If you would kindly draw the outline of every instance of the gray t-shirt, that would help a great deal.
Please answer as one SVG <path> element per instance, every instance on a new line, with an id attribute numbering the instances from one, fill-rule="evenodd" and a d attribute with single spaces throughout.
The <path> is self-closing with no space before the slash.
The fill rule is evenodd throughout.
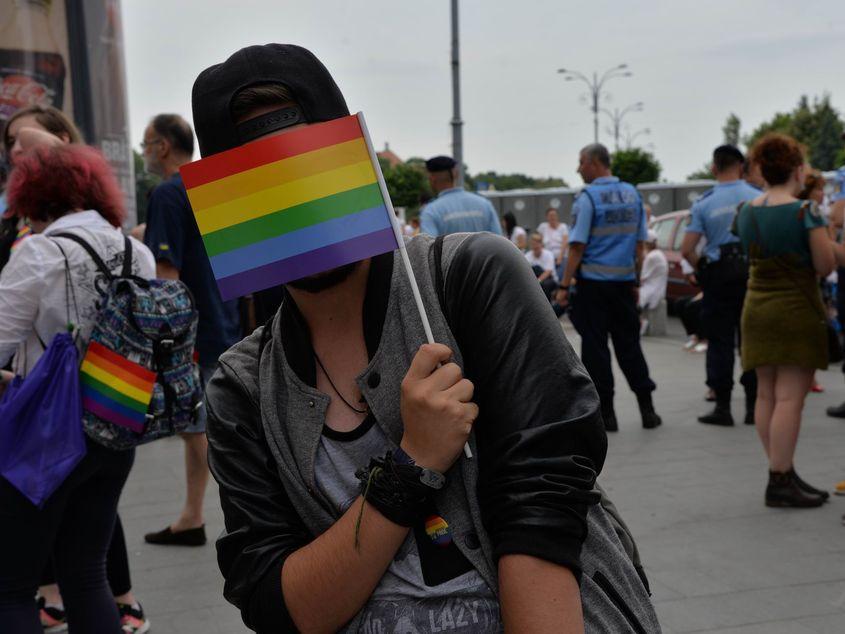
<path id="1" fill-rule="evenodd" d="M 364 608 L 359 631 L 369 634 L 423 634 L 445 632 L 493 633 L 502 631 L 498 601 L 476 570 L 471 569 L 434 585 L 426 585 L 417 539 L 422 535 L 436 544 L 434 549 L 423 549 L 434 553 L 429 565 L 437 569 L 439 548 L 449 547 L 450 535 L 444 533 L 445 522 L 436 514 L 427 519 L 425 529 L 421 527 L 410 532 Z M 371 416 L 356 430 L 344 434 L 328 430 L 324 432 L 316 457 L 316 484 L 324 496 L 343 514 L 359 495 L 359 484 L 354 472 L 369 463 L 370 458 L 384 455 L 392 445 Z M 450 552 L 461 558 L 456 550 Z"/>

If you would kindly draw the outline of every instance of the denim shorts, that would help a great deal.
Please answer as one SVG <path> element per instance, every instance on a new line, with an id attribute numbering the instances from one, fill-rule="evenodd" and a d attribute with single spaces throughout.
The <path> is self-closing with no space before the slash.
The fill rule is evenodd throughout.
<path id="1" fill-rule="evenodd" d="M 194 423 L 185 429 L 182 433 L 188 434 L 201 433 L 206 433 L 207 414 L 204 399 L 205 387 L 215 371 L 217 366 L 216 365 L 200 365 L 200 375 L 203 394 L 203 401 L 197 413 L 197 417 Z"/>

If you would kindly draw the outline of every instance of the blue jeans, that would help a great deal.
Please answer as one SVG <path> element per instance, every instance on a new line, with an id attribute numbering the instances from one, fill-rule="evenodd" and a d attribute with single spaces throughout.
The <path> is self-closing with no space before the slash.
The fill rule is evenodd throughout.
<path id="1" fill-rule="evenodd" d="M 43 634 L 35 598 L 41 575 L 50 556 L 54 555 L 56 577 L 61 590 L 71 634 L 115 634 L 120 632 L 119 614 L 106 575 L 106 555 L 113 535 L 119 497 L 134 461 L 134 450 L 112 451 L 88 440 L 88 454 L 40 510 L 0 476 L 0 633 Z"/>

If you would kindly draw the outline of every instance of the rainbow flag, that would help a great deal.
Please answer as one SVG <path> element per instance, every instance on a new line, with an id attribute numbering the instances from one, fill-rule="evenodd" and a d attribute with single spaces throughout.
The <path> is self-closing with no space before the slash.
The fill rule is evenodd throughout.
<path id="1" fill-rule="evenodd" d="M 425 529 L 426 533 L 433 543 L 438 546 L 445 547 L 452 543 L 451 533 L 448 524 L 443 518 L 438 515 L 431 515 L 426 518 L 425 525 Z"/>
<path id="2" fill-rule="evenodd" d="M 379 187 L 378 166 L 373 162 L 362 114 L 353 115 L 255 141 L 183 166 L 180 171 L 222 298 L 226 300 L 321 272 L 399 248 L 386 202 Z"/>
<path id="3" fill-rule="evenodd" d="M 81 369 L 83 408 L 104 420 L 130 429 L 138 433 L 144 433 L 146 414 L 152 397 L 156 374 L 140 365 L 136 364 L 108 349 L 95 341 L 90 341 Z"/>

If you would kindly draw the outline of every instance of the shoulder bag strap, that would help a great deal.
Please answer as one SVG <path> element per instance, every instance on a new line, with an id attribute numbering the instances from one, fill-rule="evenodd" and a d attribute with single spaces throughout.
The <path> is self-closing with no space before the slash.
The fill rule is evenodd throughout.
<path id="1" fill-rule="evenodd" d="M 127 278 L 132 276 L 132 266 L 133 250 L 131 241 L 128 236 L 124 236 L 124 256 L 121 277 Z"/>

